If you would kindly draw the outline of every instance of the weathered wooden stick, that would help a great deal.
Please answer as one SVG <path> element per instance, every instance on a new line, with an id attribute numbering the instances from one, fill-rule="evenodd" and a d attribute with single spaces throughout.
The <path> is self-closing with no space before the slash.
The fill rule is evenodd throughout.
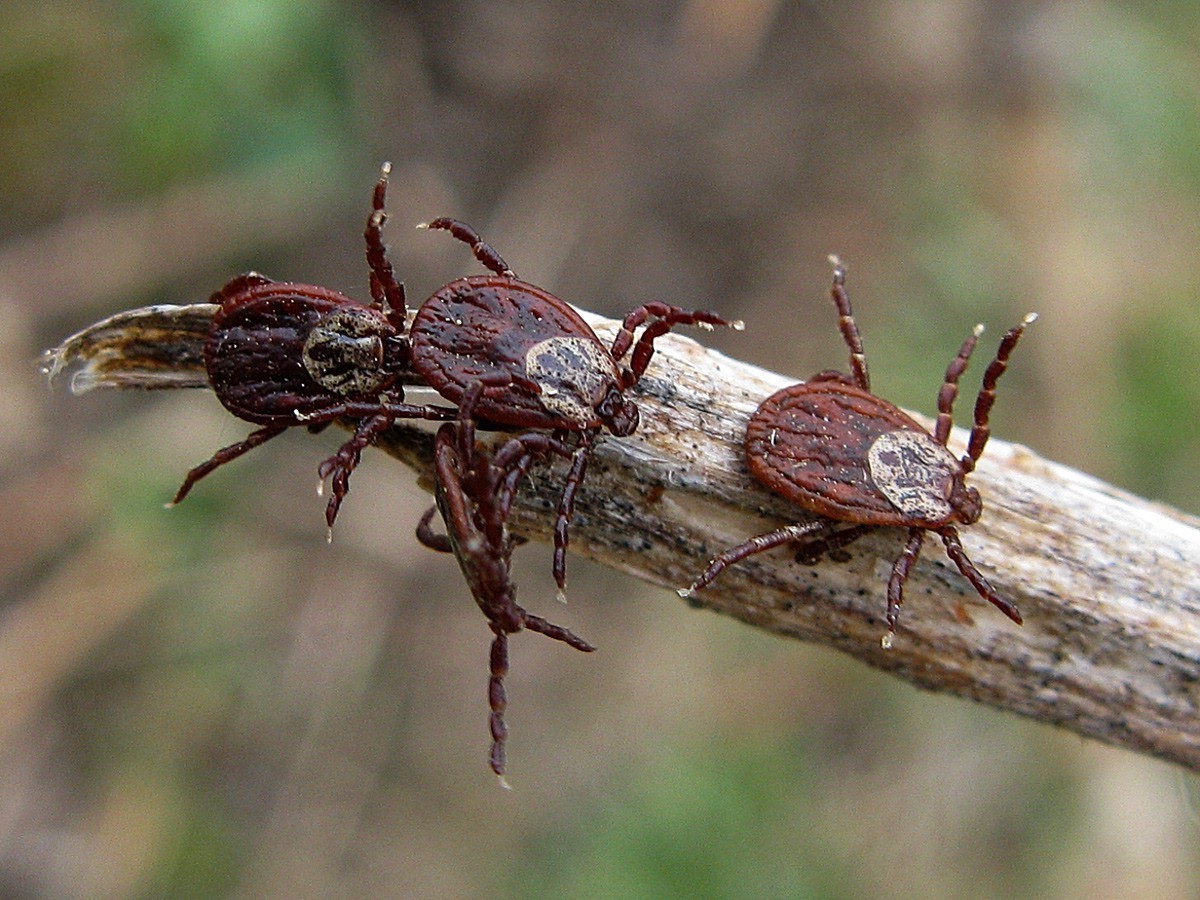
<path id="1" fill-rule="evenodd" d="M 726 572 L 690 601 L 781 634 L 830 645 L 927 689 L 952 692 L 1123 747 L 1150 753 L 1200 773 L 1200 521 L 1040 458 L 1024 447 L 993 439 L 972 480 L 986 503 L 981 521 L 962 531 L 971 556 L 1002 595 L 1018 604 L 1026 623 L 1019 628 L 983 601 L 932 543 L 910 577 L 895 646 L 883 650 L 886 577 L 903 541 L 903 531 L 883 529 L 852 545 L 849 562 L 799 566 L 784 549 L 752 558 Z M 748 475 L 740 450 L 746 421 L 761 399 L 792 380 L 726 357 L 680 335 L 659 338 L 655 359 L 635 390 L 642 424 L 633 437 L 600 439 L 576 503 L 571 550 L 657 584 L 676 589 L 689 584 L 712 555 L 752 535 L 809 517 L 761 489 Z M 48 373 L 82 362 L 72 384 L 76 391 L 105 386 L 147 388 L 203 385 L 203 325 L 216 308 L 202 304 L 130 311 L 86 329 L 46 355 Z M 514 510 L 513 531 L 548 541 L 563 471 L 559 465 L 535 468 Z M 432 432 L 420 426 L 397 427 L 378 444 L 411 467 L 430 485 Z M 588 316 L 600 336 L 611 338 L 618 323 Z"/>

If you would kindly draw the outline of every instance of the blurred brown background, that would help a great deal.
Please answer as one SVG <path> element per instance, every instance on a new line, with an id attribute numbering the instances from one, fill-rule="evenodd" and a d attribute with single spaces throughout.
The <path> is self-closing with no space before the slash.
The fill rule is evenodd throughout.
<path id="1" fill-rule="evenodd" d="M 451 560 L 420 549 L 411 530 L 429 499 L 394 461 L 369 452 L 328 547 L 314 469 L 339 439 L 294 432 L 205 480 L 179 509 L 162 509 L 187 468 L 250 431 L 203 392 L 71 397 L 63 380 L 48 390 L 35 365 L 39 351 L 105 314 L 152 302 L 194 303 L 247 267 L 367 297 L 360 233 L 379 162 L 393 160 L 391 255 L 415 300 L 476 266 L 460 244 L 410 227 L 439 214 L 472 221 L 525 278 L 587 308 L 614 315 L 652 298 L 744 317 L 746 333 L 705 336 L 722 350 L 798 377 L 845 362 L 827 296 L 828 252 L 843 255 L 879 394 L 929 413 L 946 362 L 975 321 L 990 324 L 986 347 L 1030 308 L 1041 312 L 1005 379 L 992 423 L 998 435 L 1189 512 L 1200 512 L 1197 261 L 1200 214 L 1200 8 L 1189 2 L 808 2 L 746 0 L 346 3 L 282 0 L 42 2 L 0 10 L 0 446 L 0 894 L 6 897 L 271 896 L 1189 896 L 1200 892 L 1195 784 L 1170 767 L 962 702 L 923 694 L 839 657 L 686 608 L 675 596 L 573 558 L 571 606 L 554 608 L 545 546 L 518 551 L 520 597 L 599 645 L 589 658 L 533 636 L 512 641 L 510 792 L 499 791 L 486 766 L 486 629 Z"/>

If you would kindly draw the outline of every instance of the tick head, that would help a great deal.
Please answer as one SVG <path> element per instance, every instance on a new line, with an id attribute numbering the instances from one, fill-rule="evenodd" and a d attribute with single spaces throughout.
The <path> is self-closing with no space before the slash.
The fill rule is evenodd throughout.
<path id="1" fill-rule="evenodd" d="M 965 485 L 962 474 L 955 477 L 949 502 L 954 511 L 954 518 L 963 524 L 969 525 L 978 521 L 982 512 L 982 501 L 978 492 L 975 488 Z"/>
<path id="2" fill-rule="evenodd" d="M 639 409 L 633 401 L 625 397 L 619 387 L 615 384 L 610 386 L 608 391 L 596 408 L 597 415 L 612 434 L 619 437 L 628 436 L 636 430 L 639 422 Z"/>

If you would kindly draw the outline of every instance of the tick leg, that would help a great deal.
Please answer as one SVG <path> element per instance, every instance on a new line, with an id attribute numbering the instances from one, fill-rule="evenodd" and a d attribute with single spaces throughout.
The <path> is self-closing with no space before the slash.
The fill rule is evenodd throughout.
<path id="1" fill-rule="evenodd" d="M 522 610 L 525 628 L 530 631 L 541 634 L 555 640 L 563 642 L 575 649 L 585 652 L 594 652 L 595 647 L 566 628 L 554 624 L 541 617 L 526 613 Z"/>
<path id="2" fill-rule="evenodd" d="M 260 429 L 252 433 L 244 440 L 220 449 L 208 460 L 190 470 L 169 506 L 173 506 L 181 502 L 198 481 L 216 469 L 282 433 L 289 425 L 271 425 Z"/>
<path id="3" fill-rule="evenodd" d="M 934 440 L 945 447 L 953 425 L 952 410 L 958 391 L 958 381 L 966 369 L 971 355 L 983 330 L 983 325 L 977 325 L 970 336 L 965 340 L 958 353 L 949 365 L 946 371 L 943 384 L 939 391 L 937 401 L 938 414 L 934 431 Z"/>
<path id="4" fill-rule="evenodd" d="M 845 288 L 846 271 L 838 257 L 830 255 L 829 260 L 834 266 L 833 279 L 831 289 L 831 297 L 839 315 L 839 329 L 850 352 L 850 362 L 854 383 L 864 390 L 870 391 L 869 373 L 859 330 L 852 313 L 850 301 Z"/>
<path id="5" fill-rule="evenodd" d="M 453 546 L 448 535 L 435 532 L 431 526 L 432 519 L 438 510 L 436 505 L 429 508 L 422 516 L 416 528 L 416 537 L 423 546 L 435 551 L 445 553 L 453 553 Z"/>
<path id="6" fill-rule="evenodd" d="M 707 568 L 688 588 L 678 591 L 681 597 L 687 598 L 708 585 L 727 567 L 748 557 L 766 551 L 783 544 L 799 540 L 825 527 L 825 523 L 820 521 L 805 523 L 796 523 L 768 533 L 761 534 L 725 551 L 711 560 Z"/>
<path id="7" fill-rule="evenodd" d="M 394 423 L 395 417 L 389 410 L 361 421 L 350 439 L 343 444 L 335 454 L 322 462 L 318 468 L 318 474 L 322 483 L 332 475 L 332 494 L 327 504 L 326 513 L 327 525 L 331 532 L 341 504 L 349 489 L 349 476 L 360 462 L 362 452 L 375 438 Z"/>
<path id="8" fill-rule="evenodd" d="M 506 760 L 505 744 L 508 732 L 504 717 L 507 701 L 503 680 L 509 669 L 507 634 L 498 624 L 491 623 L 495 636 L 490 649 L 488 695 L 490 712 L 489 725 L 492 741 L 489 757 L 489 766 L 507 788 L 507 783 L 504 779 Z"/>
<path id="9" fill-rule="evenodd" d="M 896 560 L 887 586 L 887 609 L 886 618 L 889 628 L 889 633 L 895 634 L 900 607 L 903 601 L 903 589 L 911 570 L 917 559 L 925 536 L 925 528 L 914 527 L 909 529 L 908 539 L 901 553 Z"/>
<path id="10" fill-rule="evenodd" d="M 1015 605 L 999 595 L 968 558 L 962 545 L 956 529 L 951 526 L 946 526 L 938 531 L 942 539 L 949 557 L 982 597 L 991 603 L 1017 624 L 1023 624 L 1022 616 Z"/>
<path id="11" fill-rule="evenodd" d="M 417 227 L 447 231 L 455 238 L 471 246 L 473 254 L 480 263 L 496 274 L 515 278 L 515 274 L 497 251 L 484 241 L 470 225 L 451 218 L 441 217 Z"/>
<path id="12" fill-rule="evenodd" d="M 553 454 L 569 458 L 572 462 L 560 497 L 554 535 L 554 552 L 552 569 L 560 599 L 565 598 L 565 555 L 569 540 L 569 527 L 577 491 L 583 479 L 595 431 L 580 432 L 579 444 L 573 448 L 561 438 L 534 432 L 519 435 L 509 440 L 496 452 L 491 469 L 491 480 L 485 489 L 490 496 L 495 496 L 500 521 L 507 520 L 518 482 L 535 459 Z"/>
<path id="13" fill-rule="evenodd" d="M 627 314 L 612 344 L 611 351 L 614 360 L 620 361 L 633 346 L 630 364 L 633 384 L 642 376 L 652 357 L 654 340 L 677 325 L 726 326 L 740 331 L 744 326 L 741 321 L 729 321 L 713 312 L 689 310 L 659 302 L 652 302 L 631 311 Z M 649 324 L 634 345 L 634 331 L 652 317 L 659 320 Z"/>
<path id="14" fill-rule="evenodd" d="M 368 217 L 364 233 L 366 248 L 366 258 L 371 271 L 370 287 L 375 306 L 384 313 L 388 322 L 402 334 L 406 326 L 406 301 L 403 285 L 397 281 L 382 240 L 382 227 L 387 218 L 385 207 L 386 192 L 391 168 L 390 162 L 384 162 L 380 177 L 373 192 L 371 213 Z"/>
<path id="15" fill-rule="evenodd" d="M 974 423 L 970 436 L 967 453 L 962 461 L 965 472 L 970 472 L 981 455 L 990 435 L 988 424 L 989 413 L 995 400 L 995 389 L 998 379 L 1006 371 L 1009 357 L 1027 326 L 1036 321 L 1037 315 L 1032 313 L 1027 315 L 1019 325 L 1009 330 L 1001 341 L 995 358 L 985 371 L 980 391 L 977 397 L 974 413 Z"/>
<path id="16" fill-rule="evenodd" d="M 566 569 L 566 552 L 569 540 L 569 527 L 573 512 L 575 497 L 578 489 L 584 478 L 591 448 L 591 438 L 583 440 L 573 453 L 571 467 L 566 478 L 560 498 L 554 536 L 554 549 L 552 570 L 558 591 L 558 598 L 565 602 Z M 594 432 L 589 431 L 582 434 L 594 436 Z"/>
<path id="17" fill-rule="evenodd" d="M 821 559 L 852 543 L 870 531 L 874 530 L 875 526 L 861 525 L 856 525 L 820 538 L 804 542 L 796 549 L 795 558 L 798 563 L 806 565 L 813 565 Z"/>

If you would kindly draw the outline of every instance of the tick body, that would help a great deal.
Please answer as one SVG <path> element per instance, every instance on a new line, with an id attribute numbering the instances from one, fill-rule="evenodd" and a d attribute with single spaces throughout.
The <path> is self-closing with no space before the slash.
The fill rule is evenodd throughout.
<path id="1" fill-rule="evenodd" d="M 982 511 L 981 497 L 966 482 L 989 438 L 988 417 L 995 398 L 995 388 L 1025 327 L 1037 317 L 1031 314 L 1003 337 L 996 355 L 984 374 L 966 454 L 958 459 L 947 448 L 957 387 L 983 328 L 978 326 L 950 363 L 938 399 L 938 417 L 932 434 L 894 405 L 871 393 L 865 356 L 845 288 L 845 270 L 836 259 L 831 296 L 839 314 L 839 326 L 850 353 L 852 375 L 824 371 L 807 382 L 785 388 L 768 397 L 750 418 L 745 439 L 746 462 L 753 476 L 771 490 L 822 519 L 792 525 L 753 538 L 717 556 L 684 595 L 708 585 L 728 565 L 777 546 L 791 544 L 798 560 L 811 564 L 826 553 L 845 546 L 872 528 L 881 526 L 907 528 L 907 540 L 893 567 L 887 590 L 888 647 L 895 631 L 905 583 L 929 530 L 941 537 L 947 554 L 980 594 L 1018 624 L 1022 619 L 1015 605 L 999 595 L 970 561 L 959 540 L 956 526 L 976 523 Z"/>
<path id="2" fill-rule="evenodd" d="M 188 473 L 172 503 L 180 503 L 202 477 L 293 427 L 305 426 L 314 432 L 341 418 L 359 420 L 354 434 L 317 469 L 321 480 L 331 479 L 332 489 L 326 508 L 326 522 L 331 530 L 362 452 L 375 437 L 403 417 L 446 421 L 456 416 L 454 408 L 405 404 L 402 380 L 410 370 L 404 289 L 396 279 L 382 244 L 383 207 L 388 170 L 387 165 L 373 194 L 373 207 L 364 232 L 373 303 L 363 304 L 337 292 L 317 285 L 276 282 L 255 272 L 237 276 L 210 298 L 218 306 L 204 348 L 209 381 L 220 402 L 237 417 L 261 426 L 245 439 L 220 450 Z"/>
<path id="3" fill-rule="evenodd" d="M 627 394 L 643 375 L 654 353 L 654 340 L 676 325 L 743 327 L 712 312 L 689 310 L 661 303 L 648 303 L 627 313 L 611 347 L 605 347 L 587 323 L 566 302 L 541 288 L 518 279 L 502 257 L 467 224 L 441 217 L 423 227 L 445 231 L 472 247 L 474 255 L 493 275 L 462 278 L 441 287 L 418 310 L 411 328 L 412 368 L 445 398 L 458 404 L 474 385 L 480 385 L 475 416 L 498 425 L 533 430 L 515 438 L 514 450 L 523 442 L 537 454 L 545 445 L 547 430 L 558 447 L 572 447 L 554 531 L 553 572 L 561 599 L 565 591 L 565 555 L 575 495 L 583 481 L 591 447 L 602 429 L 620 437 L 634 433 L 639 421 L 638 407 Z"/>
<path id="4" fill-rule="evenodd" d="M 546 290 L 510 277 L 497 275 L 462 278 L 439 289 L 419 309 L 411 328 L 415 371 L 444 397 L 458 403 L 474 381 L 494 386 L 479 399 L 477 416 L 500 424 L 542 429 L 587 430 L 607 425 L 615 434 L 630 434 L 637 425 L 637 408 L 622 396 L 622 375 L 612 355 L 576 311 Z M 602 418 L 610 405 L 614 412 Z"/>

